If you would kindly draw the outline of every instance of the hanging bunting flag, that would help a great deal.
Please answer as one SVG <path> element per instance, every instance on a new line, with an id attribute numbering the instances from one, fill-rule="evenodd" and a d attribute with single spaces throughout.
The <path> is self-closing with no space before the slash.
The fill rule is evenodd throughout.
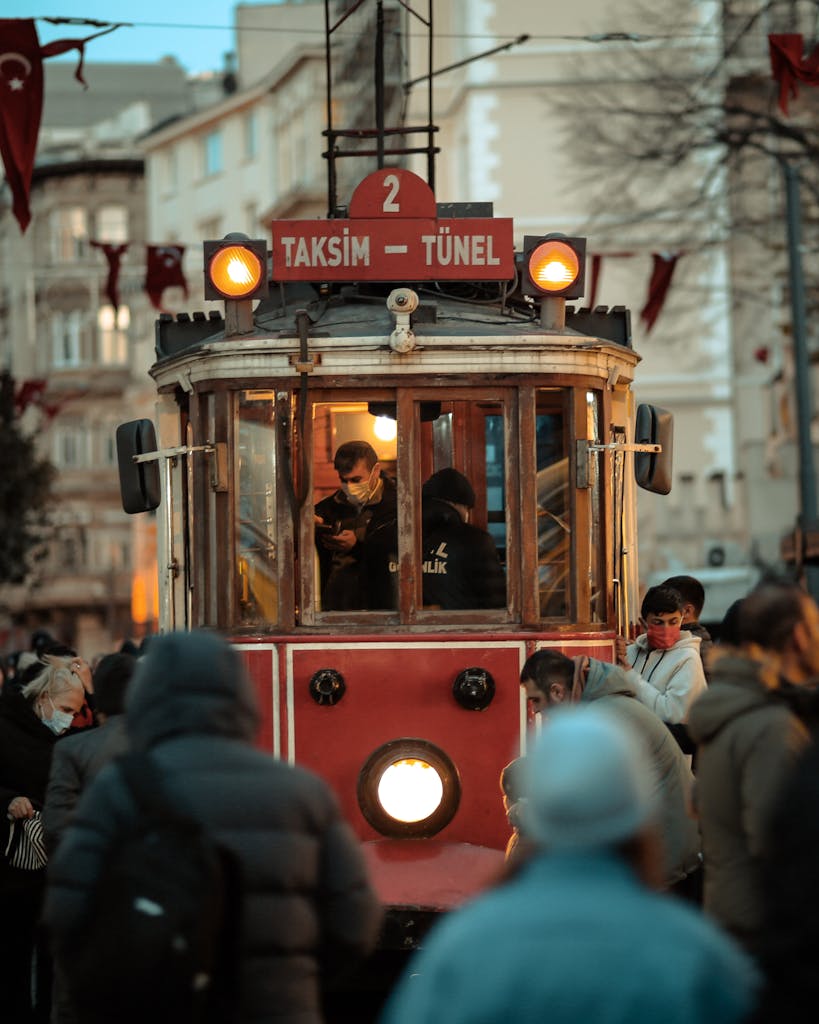
<path id="1" fill-rule="evenodd" d="M 640 318 L 645 324 L 647 334 L 651 331 L 663 307 L 680 252 L 668 254 L 664 253 L 652 253 L 653 267 L 648 289 L 647 299 L 640 313 Z"/>
<path id="2" fill-rule="evenodd" d="M 90 243 L 93 247 L 101 249 L 106 258 L 108 265 L 108 275 L 105 288 L 105 294 L 116 312 L 119 308 L 119 291 L 118 284 L 121 260 L 128 247 L 128 243 L 116 244 L 99 242 L 92 239 Z"/>
<path id="3" fill-rule="evenodd" d="M 803 38 L 801 34 L 770 34 L 768 37 L 772 74 L 779 87 L 778 105 L 784 115 L 788 117 L 788 103 L 790 99 L 796 99 L 798 95 L 797 81 L 812 85 L 819 85 L 819 46 L 815 47 L 808 57 L 803 56 Z"/>
<path id="4" fill-rule="evenodd" d="M 176 245 L 167 245 L 161 246 L 147 245 L 147 266 L 145 288 L 151 302 L 157 310 L 162 311 L 161 301 L 164 288 L 178 286 L 182 288 L 186 299 L 188 295 L 188 287 L 182 268 L 182 260 L 186 246 Z"/>
<path id="5" fill-rule="evenodd" d="M 29 196 L 43 103 L 44 84 L 42 59 L 76 49 L 80 55 L 75 77 L 85 85 L 82 75 L 85 43 L 112 30 L 116 25 L 83 39 L 63 39 L 41 46 L 33 19 L 0 19 L 0 154 L 12 195 L 12 210 L 23 233 L 30 222 Z"/>
<path id="6" fill-rule="evenodd" d="M 15 395 L 14 400 L 15 408 L 20 416 L 25 412 L 29 405 L 42 406 L 48 382 L 44 379 L 30 379 L 22 382 Z"/>

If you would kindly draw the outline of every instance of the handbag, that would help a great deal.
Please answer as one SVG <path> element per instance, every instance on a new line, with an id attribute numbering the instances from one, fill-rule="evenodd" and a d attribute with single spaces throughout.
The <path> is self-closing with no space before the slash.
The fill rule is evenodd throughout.
<path id="1" fill-rule="evenodd" d="M 9 822 L 9 836 L 5 851 L 5 857 L 8 864 L 12 867 L 25 870 L 35 870 L 45 867 L 47 860 L 44 841 L 43 828 L 40 812 L 35 810 L 33 817 L 24 819 L 14 819 Z"/>

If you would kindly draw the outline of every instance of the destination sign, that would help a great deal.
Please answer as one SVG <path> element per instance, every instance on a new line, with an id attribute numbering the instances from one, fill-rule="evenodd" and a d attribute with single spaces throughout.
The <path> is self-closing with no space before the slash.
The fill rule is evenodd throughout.
<path id="1" fill-rule="evenodd" d="M 386 282 L 432 280 L 508 280 L 514 277 L 513 223 L 510 218 L 436 218 L 436 203 L 430 188 L 422 179 L 408 171 L 389 169 L 368 174 L 353 194 L 348 219 L 273 221 L 272 226 L 273 280 L 334 281 L 378 280 Z"/>

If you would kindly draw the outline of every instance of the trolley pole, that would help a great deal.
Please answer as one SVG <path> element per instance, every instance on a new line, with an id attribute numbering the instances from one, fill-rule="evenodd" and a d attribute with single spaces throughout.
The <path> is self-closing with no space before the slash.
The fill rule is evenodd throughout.
<path id="1" fill-rule="evenodd" d="M 795 375 L 795 387 L 800 494 L 799 526 L 803 535 L 803 551 L 808 547 L 811 537 L 816 537 L 819 526 L 817 519 L 817 495 L 815 465 L 811 437 L 812 401 L 810 377 L 810 363 L 807 345 L 806 310 L 802 259 L 800 178 L 797 169 L 786 159 L 782 159 L 786 190 L 787 225 L 789 264 L 789 278 Z M 819 600 L 819 567 L 805 564 L 804 569 L 806 587 L 813 598 Z"/>

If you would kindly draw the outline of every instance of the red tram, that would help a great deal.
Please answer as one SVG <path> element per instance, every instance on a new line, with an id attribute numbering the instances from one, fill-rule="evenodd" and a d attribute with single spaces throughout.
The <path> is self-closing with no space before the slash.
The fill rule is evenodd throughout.
<path id="1" fill-rule="evenodd" d="M 526 746 L 527 710 L 517 681 L 522 663 L 534 649 L 547 645 L 612 661 L 616 633 L 629 627 L 635 600 L 635 484 L 663 493 L 669 486 L 670 422 L 662 410 L 633 405 L 631 387 L 638 356 L 631 348 L 628 310 L 566 308 L 566 300 L 583 295 L 584 241 L 549 235 L 525 239 L 522 252 L 514 253 L 512 223 L 452 206 L 439 211 L 429 185 L 408 171 L 389 169 L 370 174 L 358 185 L 345 218 L 272 224 L 272 272 L 268 271 L 268 244 L 234 236 L 205 244 L 206 297 L 223 296 L 226 315 L 160 317 L 156 339 L 157 432 L 151 420 L 132 420 L 117 431 L 125 511 L 159 509 L 162 629 L 210 627 L 224 631 L 244 654 L 265 714 L 259 743 L 275 755 L 314 770 L 330 783 L 367 853 L 375 883 L 387 907 L 408 910 L 395 941 L 407 947 L 416 938 L 410 921 L 454 905 L 486 883 L 501 866 L 508 830 L 499 794 L 499 772 Z M 376 451 L 380 471 L 396 485 L 391 599 L 382 606 L 327 607 L 322 592 L 315 504 L 340 486 L 333 453 L 350 440 L 366 440 Z M 454 608 L 428 602 L 423 578 L 436 567 L 424 548 L 422 485 L 434 472 L 450 466 L 465 476 L 475 492 L 471 521 L 493 539 L 506 581 L 502 607 Z"/>

